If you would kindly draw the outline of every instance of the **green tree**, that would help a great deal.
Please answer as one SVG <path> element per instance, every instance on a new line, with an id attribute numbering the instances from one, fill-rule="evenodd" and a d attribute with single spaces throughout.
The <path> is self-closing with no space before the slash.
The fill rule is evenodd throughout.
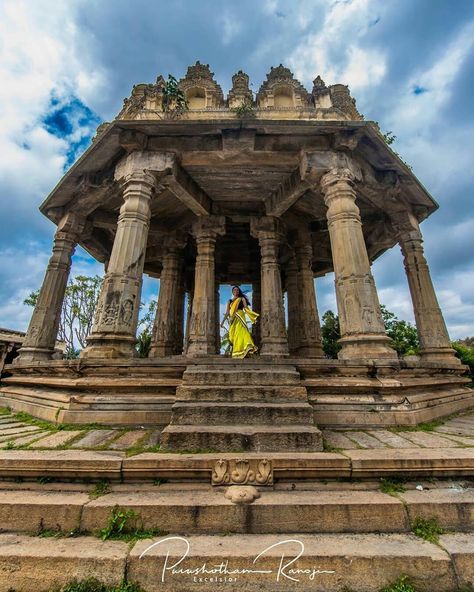
<path id="1" fill-rule="evenodd" d="M 188 104 L 184 92 L 179 88 L 177 79 L 169 74 L 168 79 L 165 83 L 162 90 L 162 108 L 165 113 L 172 116 L 178 116 L 188 109 Z"/>
<path id="2" fill-rule="evenodd" d="M 89 277 L 79 275 L 70 280 L 66 288 L 60 319 L 58 334 L 58 339 L 66 344 L 65 353 L 66 358 L 77 358 L 80 350 L 85 347 L 87 337 L 91 331 L 95 311 L 102 283 L 102 278 L 98 276 Z M 35 307 L 39 294 L 39 290 L 35 290 L 24 300 L 24 304 Z"/>
<path id="3" fill-rule="evenodd" d="M 153 325 L 156 312 L 157 300 L 152 299 L 149 304 L 146 312 L 140 319 L 138 324 L 139 332 L 137 338 L 138 339 L 136 347 L 139 357 L 144 358 L 148 357 L 151 346 Z M 140 306 L 142 308 L 143 304 L 142 302 Z"/>
<path id="4" fill-rule="evenodd" d="M 324 352 L 327 358 L 331 358 L 333 359 L 337 358 L 337 354 L 341 348 L 338 342 L 340 338 L 340 333 L 339 320 L 337 315 L 335 315 L 333 311 L 329 310 L 323 313 L 321 330 L 322 344 Z"/>
<path id="5" fill-rule="evenodd" d="M 455 349 L 457 357 L 460 358 L 462 363 L 469 366 L 470 370 L 469 374 L 472 379 L 474 379 L 474 347 L 467 345 L 461 341 L 455 341 L 450 345 Z"/>
<path id="6" fill-rule="evenodd" d="M 400 356 L 407 355 L 417 355 L 419 352 L 419 342 L 418 333 L 416 327 L 406 321 L 398 319 L 395 314 L 389 311 L 385 305 L 381 304 L 381 312 L 387 334 L 392 341 L 391 345 Z"/>

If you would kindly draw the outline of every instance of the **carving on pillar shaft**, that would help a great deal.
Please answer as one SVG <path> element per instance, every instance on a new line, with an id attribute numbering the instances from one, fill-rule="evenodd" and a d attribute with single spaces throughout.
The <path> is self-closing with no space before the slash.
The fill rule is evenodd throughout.
<path id="1" fill-rule="evenodd" d="M 109 263 L 99 298 L 91 334 L 87 341 L 87 347 L 81 352 L 81 357 L 111 358 L 118 357 L 130 357 L 135 355 L 135 348 L 145 251 L 151 214 L 150 204 L 156 181 L 154 176 L 146 171 L 136 171 L 128 174 L 122 179 L 124 201 L 120 211 L 115 238 Z"/>
<path id="2" fill-rule="evenodd" d="M 359 209 L 355 203 L 356 197 L 354 186 L 355 176 L 350 168 L 333 168 L 321 178 L 321 187 L 328 210 L 327 215 L 334 269 L 336 294 L 341 332 L 340 344 L 342 348 L 338 356 L 343 359 L 366 358 L 372 359 L 381 358 L 397 358 L 397 354 L 389 345 L 390 341 L 385 332 L 380 306 L 363 235 Z"/>
<path id="3" fill-rule="evenodd" d="M 149 357 L 155 357 L 166 356 L 175 354 L 178 346 L 179 323 L 182 322 L 182 314 L 179 309 L 179 305 L 184 306 L 180 291 L 182 260 L 182 252 L 187 240 L 187 236 L 176 232 L 170 232 L 165 237 L 163 246 L 164 252 L 162 259 L 162 270 L 160 278 L 160 286 L 156 314 L 152 334 L 152 340 Z"/>
<path id="4" fill-rule="evenodd" d="M 399 233 L 399 242 L 404 259 L 404 265 L 413 304 L 414 313 L 420 342 L 420 352 L 423 359 L 427 361 L 446 361 L 460 363 L 460 361 L 455 355 L 444 320 L 431 279 L 429 268 L 424 255 L 422 235 L 416 217 L 405 211 L 397 214 L 393 222 Z"/>
<path id="5" fill-rule="evenodd" d="M 20 353 L 19 361 L 38 360 L 50 359 L 54 352 L 62 308 L 71 265 L 71 259 L 80 236 L 85 226 L 85 218 L 73 213 L 68 213 L 61 219 L 54 237 L 53 250 L 36 304 Z"/>
<path id="6" fill-rule="evenodd" d="M 283 237 L 283 226 L 280 219 L 269 216 L 251 218 L 251 224 L 250 228 L 252 236 L 258 239 L 261 251 L 261 355 L 271 355 L 284 356 L 289 354 L 288 341 L 285 326 L 285 321 L 281 280 L 278 258 L 279 245 Z"/>
<path id="7" fill-rule="evenodd" d="M 189 333 L 187 353 L 190 356 L 210 354 L 216 354 L 216 306 L 215 301 L 216 297 L 215 284 L 215 245 L 217 238 L 225 233 L 225 216 L 206 216 L 200 218 L 193 224 L 192 233 L 196 239 L 197 251 L 195 270 L 194 292 L 192 302 L 192 307 L 189 325 Z"/>

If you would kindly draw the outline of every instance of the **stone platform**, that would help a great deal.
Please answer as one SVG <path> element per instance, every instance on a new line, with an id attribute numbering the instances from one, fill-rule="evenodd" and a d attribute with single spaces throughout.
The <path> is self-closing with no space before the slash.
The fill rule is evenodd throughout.
<path id="1" fill-rule="evenodd" d="M 219 382 L 225 379 L 227 367 L 233 382 L 222 384 L 220 395 L 248 391 L 251 404 L 266 401 L 265 422 L 272 416 L 271 404 L 275 387 L 282 389 L 286 385 L 278 381 L 280 369 L 293 366 L 299 374 L 299 383 L 293 382 L 283 399 L 304 404 L 305 409 L 293 413 L 307 414 L 307 402 L 313 407 L 315 424 L 320 427 L 359 427 L 363 429 L 385 426 L 414 425 L 474 407 L 473 390 L 467 386 L 471 382 L 465 374 L 465 367 L 444 362 L 394 361 L 355 361 L 308 358 L 284 358 L 260 356 L 237 361 L 221 356 L 188 357 L 184 356 L 170 356 L 163 358 L 145 359 L 101 360 L 88 359 L 22 363 L 9 367 L 10 376 L 3 379 L 0 389 L 0 404 L 53 422 L 78 424 L 92 422 L 113 426 L 154 426 L 162 429 L 170 423 L 174 404 L 176 422 L 185 409 L 179 402 L 180 393 L 185 393 L 184 373 L 192 374 L 194 369 L 218 367 Z M 202 397 L 210 402 L 233 402 L 219 400 L 214 389 L 212 396 L 204 383 L 200 388 Z M 201 405 L 200 409 L 210 421 L 217 421 L 218 407 L 212 410 Z M 290 391 L 296 387 L 307 390 L 307 398 L 296 400 Z M 279 417 L 283 421 L 286 412 L 282 406 Z M 245 423 L 252 422 L 247 413 Z M 194 421 L 201 421 L 196 414 Z M 267 395 L 262 394 L 262 385 Z M 200 390 L 196 383 L 193 388 Z"/>

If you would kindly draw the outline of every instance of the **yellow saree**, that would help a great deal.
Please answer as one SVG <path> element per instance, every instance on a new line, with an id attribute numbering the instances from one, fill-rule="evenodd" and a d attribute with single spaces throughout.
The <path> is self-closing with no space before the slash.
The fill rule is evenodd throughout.
<path id="1" fill-rule="evenodd" d="M 232 357 L 239 358 L 243 358 L 249 353 L 255 353 L 257 350 L 247 326 L 246 319 L 246 315 L 253 324 L 260 315 L 246 306 L 242 309 L 238 309 L 241 298 L 237 297 L 231 304 L 230 309 L 230 325 L 228 334 L 232 347 Z"/>

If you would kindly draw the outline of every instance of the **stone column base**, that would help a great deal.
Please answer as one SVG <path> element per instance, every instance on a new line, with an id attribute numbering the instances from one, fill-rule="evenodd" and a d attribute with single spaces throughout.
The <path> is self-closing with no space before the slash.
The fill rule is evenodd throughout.
<path id="1" fill-rule="evenodd" d="M 343 347 L 338 354 L 338 359 L 392 359 L 398 362 L 398 357 L 396 352 L 390 347 L 390 339 L 385 335 L 376 334 L 372 335 L 368 334 L 360 334 L 358 335 L 350 335 L 342 337 L 338 343 Z"/>
<path id="2" fill-rule="evenodd" d="M 38 361 L 42 361 L 51 360 L 55 350 L 48 348 L 22 347 L 20 350 L 20 356 L 14 359 L 12 363 L 19 363 L 21 357 L 21 362 Z"/>
<path id="3" fill-rule="evenodd" d="M 422 361 L 431 362 L 448 362 L 452 364 L 461 365 L 461 361 L 455 354 L 455 350 L 451 348 L 447 347 L 445 348 L 428 348 L 421 350 L 420 354 Z"/>
<path id="4" fill-rule="evenodd" d="M 118 336 L 102 335 L 98 334 L 97 336 L 92 336 L 88 338 L 88 344 L 86 348 L 81 351 L 80 358 L 99 358 L 103 359 L 122 358 L 132 358 L 138 356 L 135 346 L 137 342 L 136 338 L 128 336 Z"/>

